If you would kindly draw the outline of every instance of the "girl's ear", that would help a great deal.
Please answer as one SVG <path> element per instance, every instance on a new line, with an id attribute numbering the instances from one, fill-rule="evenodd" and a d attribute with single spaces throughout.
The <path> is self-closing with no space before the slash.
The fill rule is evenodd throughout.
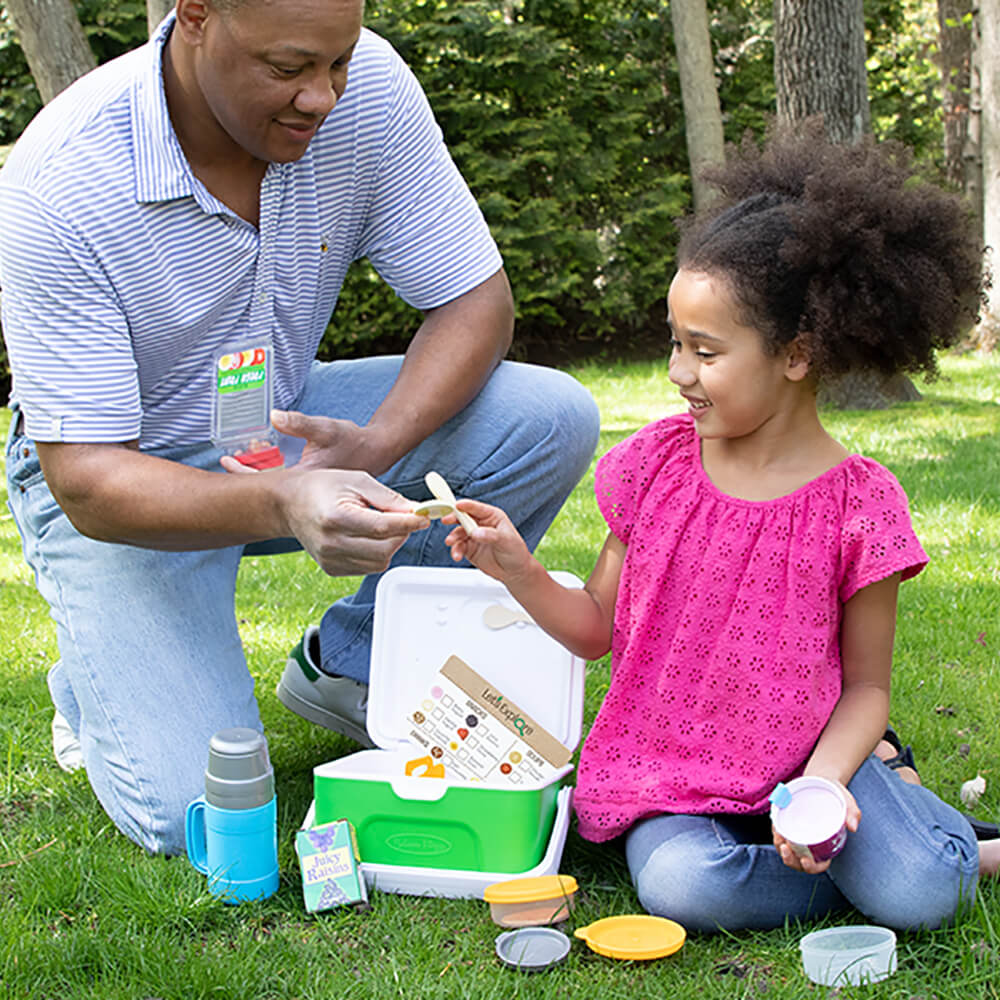
<path id="1" fill-rule="evenodd" d="M 791 381 L 796 382 L 802 381 L 809 374 L 810 362 L 803 337 L 799 335 L 787 348 L 785 376 Z"/>

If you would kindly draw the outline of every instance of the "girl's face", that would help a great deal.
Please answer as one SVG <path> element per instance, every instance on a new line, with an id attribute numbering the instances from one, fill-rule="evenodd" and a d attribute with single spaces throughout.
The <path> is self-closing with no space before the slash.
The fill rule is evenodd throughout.
<path id="1" fill-rule="evenodd" d="M 672 351 L 669 364 L 670 377 L 689 405 L 689 410 L 701 438 L 738 438 L 754 433 L 780 415 L 797 395 L 809 366 L 796 350 L 784 349 L 776 357 L 765 353 L 761 333 L 741 321 L 740 311 L 726 281 L 713 275 L 681 269 L 675 276 L 668 295 L 668 318 L 672 334 Z"/>

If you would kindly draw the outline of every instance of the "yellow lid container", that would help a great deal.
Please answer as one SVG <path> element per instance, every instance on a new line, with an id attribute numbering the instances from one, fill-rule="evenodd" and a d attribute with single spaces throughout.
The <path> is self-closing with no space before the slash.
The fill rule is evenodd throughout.
<path id="1" fill-rule="evenodd" d="M 490 903 L 491 917 L 498 925 L 508 927 L 537 926 L 568 920 L 578 886 L 574 877 L 560 874 L 516 879 L 495 883 L 486 887 L 483 898 Z"/>
<path id="2" fill-rule="evenodd" d="M 647 960 L 667 956 L 679 950 L 685 942 L 686 930 L 679 924 L 668 919 L 644 914 L 640 915 L 629 914 L 604 918 L 585 927 L 574 930 L 575 937 L 582 939 L 593 951 L 612 958 L 626 960 Z"/>

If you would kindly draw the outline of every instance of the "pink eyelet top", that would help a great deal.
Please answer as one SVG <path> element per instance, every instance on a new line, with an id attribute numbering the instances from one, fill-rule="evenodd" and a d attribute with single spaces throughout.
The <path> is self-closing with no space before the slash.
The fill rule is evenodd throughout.
<path id="1" fill-rule="evenodd" d="M 597 463 L 597 501 L 611 531 L 627 546 L 615 611 L 610 689 L 581 751 L 575 802 L 581 836 L 596 841 L 611 839 L 643 817 L 660 813 L 764 813 L 774 784 L 799 774 L 840 696 L 842 676 L 838 638 L 842 606 L 858 590 L 900 571 L 904 580 L 918 573 L 928 560 L 911 527 L 906 496 L 893 474 L 876 462 L 855 454 L 789 495 L 766 501 L 747 501 L 722 494 L 704 473 L 694 422 L 685 414 L 650 424 L 611 450 Z"/>

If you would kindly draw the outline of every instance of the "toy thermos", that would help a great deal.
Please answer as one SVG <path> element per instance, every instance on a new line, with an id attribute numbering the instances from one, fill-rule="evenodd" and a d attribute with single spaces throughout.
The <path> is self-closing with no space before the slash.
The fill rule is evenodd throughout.
<path id="1" fill-rule="evenodd" d="M 208 876 L 210 892 L 231 903 L 267 897 L 276 891 L 279 881 L 277 853 L 276 806 L 273 770 L 269 760 L 266 741 L 261 733 L 249 728 L 230 728 L 219 731 L 211 738 L 205 780 L 205 795 L 189 803 L 186 813 L 186 847 L 190 862 L 199 871 Z"/>

